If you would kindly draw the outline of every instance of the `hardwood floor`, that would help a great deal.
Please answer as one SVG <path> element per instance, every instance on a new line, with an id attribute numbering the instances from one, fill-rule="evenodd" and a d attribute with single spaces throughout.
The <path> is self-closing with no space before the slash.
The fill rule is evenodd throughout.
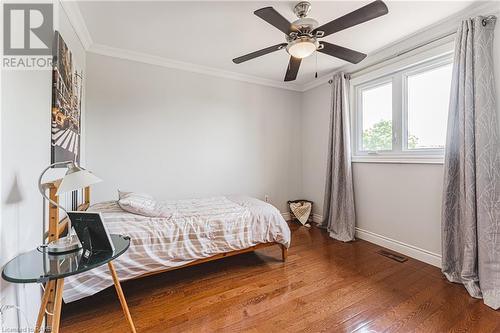
<path id="1" fill-rule="evenodd" d="M 342 243 L 329 238 L 326 233 L 316 228 L 299 228 L 293 232 L 292 243 L 286 264 L 281 262 L 281 252 L 278 246 L 154 276 L 121 283 L 138 332 L 383 332 L 500 332 L 500 311 L 493 311 L 478 300 L 471 298 L 462 286 L 447 282 L 442 276 L 439 269 L 412 259 L 400 263 L 377 254 L 380 247 L 361 240 L 350 243 Z M 61 332 L 128 332 L 128 327 L 113 287 L 94 296 L 63 306 Z"/>

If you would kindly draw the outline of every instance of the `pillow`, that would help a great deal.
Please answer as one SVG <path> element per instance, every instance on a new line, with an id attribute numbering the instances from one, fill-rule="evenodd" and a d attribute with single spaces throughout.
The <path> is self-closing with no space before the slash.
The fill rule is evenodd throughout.
<path id="1" fill-rule="evenodd" d="M 153 217 L 170 217 L 173 213 L 169 210 L 164 208 L 164 206 L 159 203 L 150 196 L 138 193 L 128 192 L 129 193 L 121 192 L 121 198 L 118 202 L 119 206 L 124 210 L 131 213 L 144 216 Z"/>
<path id="2" fill-rule="evenodd" d="M 134 192 L 122 191 L 118 189 L 118 194 L 119 200 L 129 195 L 133 194 L 136 196 L 145 197 L 143 198 L 153 199 L 153 196 L 150 195 L 145 193 L 138 193 Z"/>

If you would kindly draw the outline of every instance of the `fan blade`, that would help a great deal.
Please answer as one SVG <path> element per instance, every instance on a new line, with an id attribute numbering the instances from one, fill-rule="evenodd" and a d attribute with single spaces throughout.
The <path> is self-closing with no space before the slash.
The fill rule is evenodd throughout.
<path id="1" fill-rule="evenodd" d="M 318 51 L 331 56 L 356 64 L 363 60 L 366 56 L 366 54 L 362 53 L 340 46 L 326 42 L 319 42 L 323 45 L 323 49 L 318 49 Z"/>
<path id="2" fill-rule="evenodd" d="M 345 29 L 362 23 L 384 15 L 388 13 L 388 9 L 385 3 L 380 0 L 378 0 L 371 3 L 352 12 L 323 25 L 315 29 L 312 33 L 316 33 L 316 31 L 324 31 L 324 37 L 334 33 Z"/>
<path id="3" fill-rule="evenodd" d="M 277 51 L 283 48 L 288 44 L 286 43 L 282 43 L 276 45 L 247 54 L 234 59 L 232 61 L 237 64 L 256 58 L 269 53 Z"/>
<path id="4" fill-rule="evenodd" d="M 292 81 L 296 79 L 301 62 L 302 59 L 291 56 L 289 62 L 286 73 L 284 81 Z"/>
<path id="5" fill-rule="evenodd" d="M 297 30 L 293 28 L 291 23 L 272 7 L 265 7 L 255 11 L 254 14 L 264 20 L 278 29 L 287 35 L 291 32 Z"/>

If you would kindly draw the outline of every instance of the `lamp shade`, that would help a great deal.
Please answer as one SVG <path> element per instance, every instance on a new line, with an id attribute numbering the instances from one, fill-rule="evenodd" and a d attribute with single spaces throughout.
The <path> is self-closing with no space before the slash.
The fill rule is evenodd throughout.
<path id="1" fill-rule="evenodd" d="M 302 36 L 292 41 L 288 44 L 286 49 L 288 53 L 292 56 L 296 58 L 301 58 L 299 59 L 305 58 L 311 55 L 318 49 L 319 45 L 318 41 L 314 38 L 306 36 Z"/>
<path id="2" fill-rule="evenodd" d="M 102 181 L 102 180 L 88 171 L 83 168 L 79 167 L 75 165 L 71 165 L 68 169 L 67 173 L 63 178 L 60 184 L 56 193 L 57 195 L 68 192 L 80 189 L 88 186 Z"/>

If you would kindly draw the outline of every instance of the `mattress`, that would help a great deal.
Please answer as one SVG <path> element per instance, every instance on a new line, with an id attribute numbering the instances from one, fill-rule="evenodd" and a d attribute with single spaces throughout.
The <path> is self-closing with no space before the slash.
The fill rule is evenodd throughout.
<path id="1" fill-rule="evenodd" d="M 261 243 L 276 242 L 289 247 L 291 238 L 290 229 L 278 210 L 269 204 L 254 198 L 237 196 L 230 197 L 221 196 L 208 198 L 170 201 L 166 202 L 173 212 L 169 218 L 156 218 L 132 214 L 121 209 L 116 201 L 104 202 L 91 206 L 88 211 L 101 212 L 105 226 L 110 234 L 120 234 L 130 236 L 131 240 L 130 249 L 113 262 L 120 280 L 128 280 L 148 273 L 184 265 L 199 259 L 210 257 L 217 254 L 248 248 Z M 114 284 L 106 264 L 91 270 L 65 279 L 63 300 L 68 303 L 94 294 Z"/>

